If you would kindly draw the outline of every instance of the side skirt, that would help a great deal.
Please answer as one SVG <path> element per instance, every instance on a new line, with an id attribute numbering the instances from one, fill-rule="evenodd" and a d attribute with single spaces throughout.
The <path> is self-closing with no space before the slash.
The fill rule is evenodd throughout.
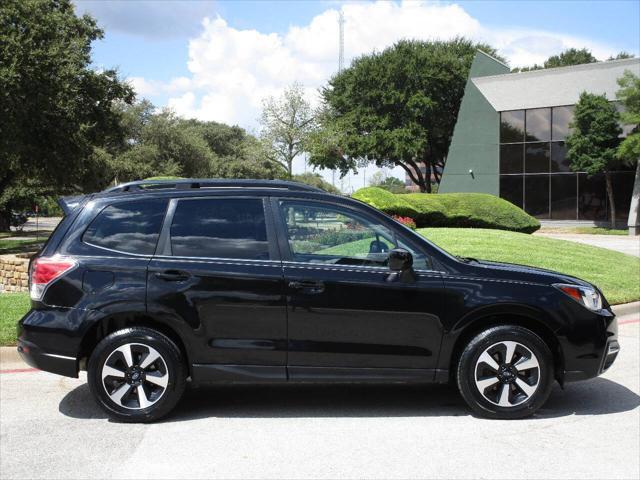
<path id="1" fill-rule="evenodd" d="M 448 371 L 437 369 L 366 368 L 289 366 L 235 365 L 205 364 L 193 364 L 192 369 L 192 382 L 197 383 L 246 383 L 250 384 L 261 383 L 302 382 L 335 383 L 446 383 L 448 379 Z"/>

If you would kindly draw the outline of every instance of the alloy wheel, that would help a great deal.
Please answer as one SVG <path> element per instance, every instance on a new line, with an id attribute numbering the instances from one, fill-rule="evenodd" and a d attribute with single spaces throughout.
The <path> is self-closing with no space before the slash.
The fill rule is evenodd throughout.
<path id="1" fill-rule="evenodd" d="M 535 354 L 528 348 L 520 343 L 512 341 L 503 341 L 494 344 L 484 350 L 477 360 L 475 368 L 475 383 L 478 390 L 486 400 L 495 405 L 508 408 L 517 406 L 528 400 L 536 391 L 540 382 L 540 364 Z"/>
<path id="2" fill-rule="evenodd" d="M 166 362 L 159 352 L 152 347 L 138 343 L 128 343 L 115 348 L 107 358 L 102 368 L 101 376 L 103 386 L 109 398 L 117 405 L 129 409 L 142 409 L 150 407 L 159 401 L 167 389 L 169 379 L 169 375 Z"/>

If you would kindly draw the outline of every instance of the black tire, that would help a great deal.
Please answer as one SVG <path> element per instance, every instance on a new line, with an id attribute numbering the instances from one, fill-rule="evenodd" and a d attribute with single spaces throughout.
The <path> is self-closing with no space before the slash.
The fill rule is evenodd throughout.
<path id="1" fill-rule="evenodd" d="M 544 341 L 532 331 L 519 326 L 507 325 L 489 328 L 476 335 L 465 347 L 460 357 L 457 368 L 457 385 L 464 399 L 473 411 L 480 416 L 495 419 L 518 419 L 532 415 L 545 403 L 550 393 L 554 378 L 554 367 L 552 353 Z M 526 361 L 528 356 L 534 358 L 539 366 L 520 372 L 512 364 Z M 512 363 L 502 362 L 502 355 L 508 355 L 506 345 L 514 342 L 520 344 L 516 353 L 512 353 Z M 496 370 L 489 366 L 489 362 L 483 362 L 479 357 L 485 352 L 490 355 L 494 352 L 492 357 L 500 369 Z M 495 375 L 497 384 L 490 385 L 481 391 L 482 381 L 487 378 L 491 384 L 493 371 L 499 372 Z M 535 391 L 529 395 L 517 385 L 523 385 L 522 380 L 528 383 L 524 387 L 536 386 Z M 505 387 L 507 383 L 505 400 L 509 406 L 501 406 L 496 403 L 505 403 L 500 395 Z M 481 384 L 476 384 L 477 379 Z"/>
<path id="2" fill-rule="evenodd" d="M 126 422 L 152 422 L 168 414 L 180 400 L 185 389 L 186 381 L 186 368 L 181 352 L 172 340 L 155 330 L 143 327 L 132 327 L 120 330 L 109 335 L 99 342 L 89 360 L 87 372 L 89 388 L 99 406 L 112 418 Z M 119 359 L 120 353 L 114 352 L 119 348 L 132 351 L 133 368 L 138 369 L 144 363 L 145 347 L 148 356 L 154 350 L 162 357 L 148 368 L 153 371 L 147 372 L 142 378 L 152 377 L 156 373 L 166 384 L 166 388 L 144 380 L 137 384 L 131 384 L 128 392 L 124 397 L 130 400 L 130 408 L 123 406 L 124 402 L 116 403 L 107 392 L 107 388 L 113 388 L 112 395 L 119 386 L 125 387 L 132 378 L 132 369 L 127 369 L 124 355 Z M 114 377 L 101 378 L 106 360 L 117 362 L 118 370 L 124 370 L 129 379 Z M 151 391 L 150 395 L 145 394 L 145 401 L 149 401 L 155 395 L 154 403 L 144 409 L 140 400 L 136 408 L 137 387 L 142 384 L 145 391 Z"/>

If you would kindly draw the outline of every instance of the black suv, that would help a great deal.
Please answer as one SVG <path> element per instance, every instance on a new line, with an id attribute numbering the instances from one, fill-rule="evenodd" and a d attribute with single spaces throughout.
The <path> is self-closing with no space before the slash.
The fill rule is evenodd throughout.
<path id="1" fill-rule="evenodd" d="M 101 193 L 60 200 L 66 215 L 30 267 L 32 310 L 19 322 L 19 351 L 27 363 L 43 370 L 73 377 L 86 368 L 89 386 L 99 405 L 115 418 L 127 421 L 152 421 L 168 413 L 179 401 L 187 383 L 343 382 L 455 382 L 467 403 L 479 415 L 495 418 L 520 418 L 531 414 L 543 405 L 555 379 L 562 383 L 595 377 L 611 366 L 619 350 L 616 318 L 598 289 L 585 281 L 550 271 L 452 256 L 388 216 L 361 202 L 327 193 L 302 184 L 279 181 L 188 180 L 165 182 L 133 182 Z"/>

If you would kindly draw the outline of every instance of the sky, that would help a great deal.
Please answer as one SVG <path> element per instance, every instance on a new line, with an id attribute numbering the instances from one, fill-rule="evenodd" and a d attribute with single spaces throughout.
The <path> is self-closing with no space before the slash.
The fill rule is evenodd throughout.
<path id="1" fill-rule="evenodd" d="M 603 60 L 622 51 L 640 55 L 640 1 L 506 1 L 348 1 L 318 0 L 314 1 L 126 0 L 75 0 L 77 12 L 93 15 L 105 32 L 104 38 L 93 43 L 94 68 L 116 68 L 135 88 L 139 98 L 148 98 L 158 107 L 171 107 L 179 116 L 237 124 L 256 134 L 262 101 L 269 96 L 278 96 L 287 85 L 297 81 L 303 85 L 311 102 L 317 105 L 319 88 L 338 70 L 338 12 L 342 10 L 345 20 L 345 63 L 360 55 L 383 49 L 402 38 L 445 39 L 461 36 L 493 45 L 512 67 L 541 63 L 550 56 L 568 48 L 589 48 L 596 58 Z M 350 190 L 365 185 L 373 170 L 343 180 L 343 190 Z M 305 171 L 306 166 L 303 158 L 295 162 L 295 172 Z M 403 178 L 401 170 L 394 168 L 393 175 Z"/>

